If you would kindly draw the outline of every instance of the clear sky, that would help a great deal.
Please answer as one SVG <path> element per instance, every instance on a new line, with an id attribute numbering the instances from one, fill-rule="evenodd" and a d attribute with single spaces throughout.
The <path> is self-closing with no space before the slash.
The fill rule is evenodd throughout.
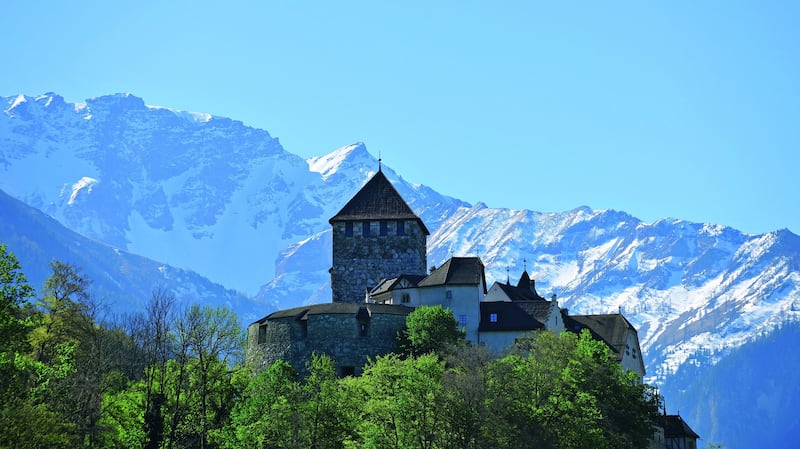
<path id="1" fill-rule="evenodd" d="M 308 158 L 360 140 L 406 179 L 474 203 L 481 200 L 490 206 L 558 212 L 583 205 L 598 209 L 620 209 L 648 222 L 667 217 L 729 225 L 746 232 L 758 233 L 785 228 L 800 234 L 800 25 L 800 1 L 702 1 L 654 2 L 374 1 L 75 1 L 5 1 L 0 49 L 0 95 L 58 93 L 70 102 L 126 91 L 150 104 L 229 117 L 268 131 L 289 151 Z"/>

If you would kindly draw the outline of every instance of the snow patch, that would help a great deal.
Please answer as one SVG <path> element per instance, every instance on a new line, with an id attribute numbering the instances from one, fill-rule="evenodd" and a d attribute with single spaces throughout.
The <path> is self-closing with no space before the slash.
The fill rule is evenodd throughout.
<path id="1" fill-rule="evenodd" d="M 354 151 L 365 145 L 361 142 L 357 142 L 337 149 L 326 155 L 307 159 L 307 163 L 310 171 L 320 173 L 325 181 L 332 175 L 336 173 L 341 165 L 345 162 L 350 154 Z"/>
<path id="2" fill-rule="evenodd" d="M 99 182 L 97 179 L 85 176 L 73 184 L 71 190 L 71 194 L 67 203 L 68 205 L 72 206 L 76 200 L 80 192 L 85 189 L 86 190 L 86 194 L 90 194 L 94 186 Z"/>
<path id="3" fill-rule="evenodd" d="M 10 115 L 11 111 L 20 105 L 25 103 L 27 102 L 27 98 L 23 94 L 19 94 L 14 100 L 11 104 L 4 112 L 9 115 Z"/>

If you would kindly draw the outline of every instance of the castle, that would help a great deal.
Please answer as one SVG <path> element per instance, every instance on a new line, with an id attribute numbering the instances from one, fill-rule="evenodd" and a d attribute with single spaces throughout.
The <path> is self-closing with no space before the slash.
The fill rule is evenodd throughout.
<path id="1" fill-rule="evenodd" d="M 429 232 L 422 220 L 415 214 L 380 169 L 331 220 L 333 248 L 331 275 L 332 302 L 277 311 L 249 325 L 248 332 L 248 353 L 260 364 L 267 365 L 279 360 L 286 360 L 300 373 L 306 373 L 306 363 L 314 352 L 325 353 L 335 360 L 340 376 L 359 375 L 369 359 L 397 350 L 397 334 L 404 329 L 407 315 L 417 307 L 427 305 L 440 305 L 452 311 L 467 340 L 500 354 L 517 340 L 537 330 L 580 332 L 587 328 L 595 338 L 606 343 L 620 364 L 642 378 L 645 370 L 636 329 L 622 314 L 572 315 L 560 307 L 555 296 L 548 300 L 537 293 L 534 281 L 525 270 L 516 284 L 495 282 L 488 290 L 483 262 L 477 257 L 452 257 L 440 266 L 427 268 L 427 238 Z M 691 434 L 686 441 L 694 443 Z"/>
<path id="2" fill-rule="evenodd" d="M 410 208 L 380 169 L 331 219 L 333 248 L 331 275 L 332 302 L 277 311 L 251 324 L 248 331 L 251 348 L 257 348 L 263 363 L 268 364 L 280 359 L 288 361 L 300 372 L 305 372 L 305 364 L 313 351 L 326 353 L 336 360 L 341 375 L 358 374 L 369 358 L 396 350 L 396 334 L 405 327 L 405 318 L 414 308 L 425 305 L 440 305 L 452 311 L 467 340 L 500 353 L 518 339 L 535 330 L 568 331 L 579 332 L 586 328 L 597 338 L 605 342 L 623 366 L 641 376 L 645 374 L 636 328 L 621 314 L 591 315 L 571 315 L 559 307 L 556 298 L 546 299 L 537 293 L 534 282 L 525 270 L 516 285 L 495 282 L 488 290 L 483 262 L 477 257 L 452 257 L 440 266 L 427 268 L 427 226 Z"/>

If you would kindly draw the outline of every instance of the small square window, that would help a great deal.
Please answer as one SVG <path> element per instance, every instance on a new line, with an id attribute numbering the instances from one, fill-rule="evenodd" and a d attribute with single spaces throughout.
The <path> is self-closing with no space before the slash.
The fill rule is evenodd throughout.
<path id="1" fill-rule="evenodd" d="M 405 221 L 401 220 L 398 220 L 396 224 L 397 224 L 397 234 L 398 236 L 402 236 L 406 235 L 405 228 Z"/>
<path id="2" fill-rule="evenodd" d="M 353 222 L 346 222 L 345 225 L 345 236 L 353 236 Z"/>
<path id="3" fill-rule="evenodd" d="M 462 327 L 466 327 L 467 323 L 467 315 L 459 315 L 458 320 L 459 325 Z"/>
<path id="4" fill-rule="evenodd" d="M 388 223 L 385 219 L 380 221 L 379 234 L 381 236 L 387 236 L 388 234 Z"/>
<path id="5" fill-rule="evenodd" d="M 366 237 L 370 236 L 370 222 L 368 221 L 363 221 L 362 224 L 362 236 Z"/>
<path id="6" fill-rule="evenodd" d="M 404 303 L 409 303 L 410 301 L 410 294 L 408 293 L 402 293 L 401 296 L 401 302 Z"/>
<path id="7" fill-rule="evenodd" d="M 451 290 L 447 290 L 446 293 L 446 298 L 448 299 L 452 299 L 453 295 Z"/>
<path id="8" fill-rule="evenodd" d="M 498 321 L 498 315 L 495 313 L 491 313 L 490 316 L 490 322 L 495 323 Z"/>

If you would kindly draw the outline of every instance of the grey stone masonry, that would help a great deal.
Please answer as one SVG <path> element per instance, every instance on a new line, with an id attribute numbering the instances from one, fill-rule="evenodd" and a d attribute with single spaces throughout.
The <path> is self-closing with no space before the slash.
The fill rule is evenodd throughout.
<path id="1" fill-rule="evenodd" d="M 337 221 L 332 223 L 333 233 L 333 264 L 331 271 L 332 302 L 364 303 L 365 292 L 373 288 L 382 279 L 395 277 L 401 274 L 425 275 L 427 270 L 427 230 L 423 229 L 419 220 L 408 219 L 386 220 Z"/>
<path id="2" fill-rule="evenodd" d="M 261 368 L 266 367 L 278 360 L 285 360 L 301 375 L 307 375 L 306 366 L 313 353 L 326 354 L 335 360 L 339 375 L 360 375 L 369 358 L 397 351 L 397 334 L 405 328 L 406 315 L 413 309 L 403 306 L 340 304 L 320 304 L 278 312 L 250 325 L 248 329 L 249 349 L 248 358 Z"/>

